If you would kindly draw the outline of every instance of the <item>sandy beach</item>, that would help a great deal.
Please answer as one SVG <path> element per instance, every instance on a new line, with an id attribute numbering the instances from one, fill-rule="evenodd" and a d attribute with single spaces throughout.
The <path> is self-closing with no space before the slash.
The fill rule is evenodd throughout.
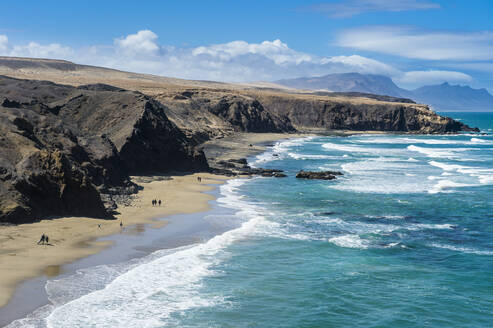
<path id="1" fill-rule="evenodd" d="M 208 202 L 215 197 L 204 192 L 212 190 L 215 185 L 224 183 L 228 177 L 206 173 L 196 173 L 192 174 L 163 176 L 140 176 L 132 177 L 133 181 L 142 187 L 138 194 L 133 195 L 130 204 L 118 206 L 116 220 L 108 220 L 85 217 L 65 217 L 39 221 L 35 223 L 10 226 L 0 226 L 0 307 L 6 305 L 18 285 L 28 279 L 38 276 L 54 277 L 61 273 L 61 266 L 96 253 L 110 246 L 110 242 L 98 241 L 98 238 L 122 232 L 119 222 L 123 222 L 123 229 L 128 229 L 137 224 L 146 224 L 153 228 L 160 228 L 166 225 L 166 220 L 155 220 L 177 214 L 187 214 L 207 211 L 210 207 Z M 203 146 L 208 158 L 221 159 L 246 157 L 264 151 L 269 143 L 282 139 L 308 136 L 307 134 L 249 133 L 241 133 L 231 136 L 210 141 Z M 49 235 L 49 245 L 37 245 L 42 233 Z M 152 206 L 152 199 L 161 199 L 164 203 L 160 206 Z M 199 175 L 202 179 L 201 184 L 196 180 Z"/>
<path id="2" fill-rule="evenodd" d="M 106 242 L 95 241 L 97 238 L 121 232 L 120 222 L 123 222 L 123 229 L 136 224 L 148 223 L 157 228 L 165 225 L 166 221 L 158 221 L 154 219 L 176 214 L 184 214 L 204 211 L 209 208 L 208 201 L 214 198 L 210 195 L 203 192 L 214 188 L 209 184 L 219 184 L 224 182 L 226 177 L 204 173 L 190 175 L 163 177 L 132 177 L 133 181 L 144 188 L 133 198 L 130 205 L 118 207 L 117 220 L 109 220 L 81 217 L 67 217 L 41 221 L 35 223 L 0 227 L 0 306 L 5 305 L 20 282 L 39 275 L 54 276 L 59 275 L 61 265 L 98 252 L 111 245 Z M 36 245 L 43 232 L 49 236 L 49 245 Z M 160 206 L 152 206 L 152 199 L 161 199 L 164 203 Z M 197 176 L 202 177 L 202 183 L 197 183 Z"/>

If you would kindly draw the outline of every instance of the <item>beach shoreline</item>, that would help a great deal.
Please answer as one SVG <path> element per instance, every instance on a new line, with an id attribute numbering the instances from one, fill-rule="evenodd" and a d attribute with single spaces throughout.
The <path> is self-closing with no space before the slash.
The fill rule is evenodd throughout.
<path id="1" fill-rule="evenodd" d="M 63 267 L 81 260 L 110 248 L 113 244 L 107 237 L 115 235 L 127 229 L 138 227 L 163 228 L 167 225 L 166 217 L 177 215 L 208 212 L 211 208 L 210 202 L 216 199 L 210 192 L 232 177 L 207 173 L 191 173 L 166 176 L 144 176 L 132 177 L 133 181 L 143 188 L 135 195 L 132 195 L 130 203 L 117 208 L 118 214 L 114 220 L 74 217 L 57 218 L 26 224 L 0 227 L 0 307 L 0 311 L 7 305 L 12 296 L 24 282 L 38 278 L 43 282 L 64 273 Z M 233 136 L 210 141 L 204 145 L 206 153 L 212 149 L 221 153 L 223 158 L 239 158 L 248 157 L 263 152 L 271 143 L 284 139 L 309 136 L 307 134 L 244 133 Z M 36 245 L 42 233 L 49 235 L 51 245 Z M 161 207 L 152 205 L 152 199 L 160 199 L 164 202 Z M 201 184 L 196 180 L 199 175 L 202 179 Z M 25 294 L 30 292 L 22 289 L 20 292 Z M 37 294 L 44 288 L 37 288 Z M 119 227 L 121 221 L 124 227 Z"/>

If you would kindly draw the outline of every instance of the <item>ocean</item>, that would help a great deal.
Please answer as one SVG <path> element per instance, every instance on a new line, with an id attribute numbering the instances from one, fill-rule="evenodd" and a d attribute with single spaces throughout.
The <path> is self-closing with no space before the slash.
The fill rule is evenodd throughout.
<path id="1" fill-rule="evenodd" d="M 480 128 L 485 134 L 435 135 L 355 135 L 346 137 L 322 136 L 284 140 L 276 143 L 264 153 L 249 159 L 252 166 L 285 170 L 288 178 L 270 178 L 234 179 L 221 186 L 216 206 L 223 209 L 217 214 L 204 214 L 221 232 L 200 242 L 178 248 L 157 250 L 142 258 L 112 265 L 102 265 L 48 281 L 45 287 L 52 305 L 37 310 L 27 318 L 13 322 L 12 327 L 352 327 L 493 327 L 493 113 L 447 113 L 463 122 Z M 295 173 L 300 170 L 338 170 L 345 174 L 336 180 L 328 181 L 295 179 Z"/>

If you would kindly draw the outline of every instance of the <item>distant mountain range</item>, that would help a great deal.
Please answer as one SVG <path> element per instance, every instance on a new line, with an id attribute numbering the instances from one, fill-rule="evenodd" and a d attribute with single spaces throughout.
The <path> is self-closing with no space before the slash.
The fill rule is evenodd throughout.
<path id="1" fill-rule="evenodd" d="M 417 102 L 430 105 L 436 110 L 445 111 L 450 110 L 493 111 L 493 96 L 485 89 L 474 89 L 468 86 L 451 85 L 447 83 L 436 85 L 424 86 L 414 90 L 408 90 L 400 88 L 388 77 L 380 75 L 376 75 L 355 73 L 343 73 L 341 74 L 331 74 L 319 77 L 305 77 L 293 79 L 286 79 L 277 81 L 274 83 L 298 89 L 319 90 L 326 90 L 334 92 L 356 92 L 383 95 L 404 98 L 409 98 Z"/>

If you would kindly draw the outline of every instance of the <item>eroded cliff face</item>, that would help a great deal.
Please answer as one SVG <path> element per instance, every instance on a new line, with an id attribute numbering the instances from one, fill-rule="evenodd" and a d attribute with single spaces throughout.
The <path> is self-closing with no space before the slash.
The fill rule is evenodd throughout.
<path id="1" fill-rule="evenodd" d="M 315 96 L 290 96 L 278 95 L 257 92 L 251 96 L 262 103 L 266 110 L 280 117 L 287 117 L 296 129 L 303 131 L 314 129 L 339 130 L 380 131 L 418 133 L 452 133 L 462 131 L 479 131 L 460 122 L 437 114 L 424 105 L 403 103 L 385 102 L 370 100 L 364 102 L 356 98 L 351 101 L 340 99 L 323 98 Z"/>
<path id="2" fill-rule="evenodd" d="M 266 132 L 296 132 L 288 118 L 275 115 L 265 109 L 261 103 L 252 97 L 228 90 L 202 89 L 188 89 L 177 91 L 172 90 L 153 96 L 167 107 L 166 112 L 170 119 L 195 140 L 199 143 L 215 137 L 227 135 L 236 131 L 261 133 Z"/>
<path id="3" fill-rule="evenodd" d="M 52 216 L 76 216 L 109 217 L 115 206 L 112 195 L 135 192 L 138 188 L 129 180 L 129 174 L 162 173 L 170 171 L 208 170 L 208 166 L 204 155 L 166 116 L 163 105 L 145 95 L 101 85 L 77 88 L 40 81 L 19 80 L 0 77 L 0 192 L 0 222 L 22 223 Z"/>

